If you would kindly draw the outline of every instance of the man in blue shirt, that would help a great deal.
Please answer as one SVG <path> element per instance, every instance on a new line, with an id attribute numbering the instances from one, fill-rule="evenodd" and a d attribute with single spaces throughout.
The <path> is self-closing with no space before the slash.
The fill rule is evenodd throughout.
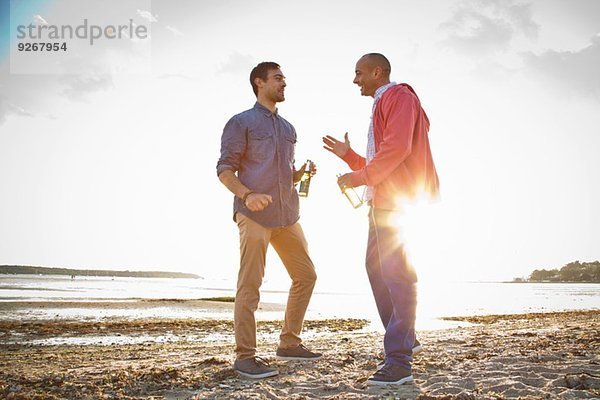
<path id="1" fill-rule="evenodd" d="M 225 126 L 221 141 L 221 155 L 217 165 L 217 173 L 220 180 L 234 195 L 234 219 L 240 231 L 240 263 L 234 313 L 234 324 L 236 344 L 236 358 L 234 369 L 243 377 L 259 379 L 277 375 L 278 371 L 256 356 L 256 324 L 254 315 L 260 299 L 260 288 L 264 274 L 267 248 L 269 244 L 277 251 L 292 280 L 279 346 L 276 354 L 278 359 L 289 360 L 316 360 L 322 356 L 318 353 L 312 352 L 302 345 L 300 334 L 305 314 L 316 280 L 316 274 L 308 252 L 307 242 L 299 222 L 299 199 L 294 184 L 301 179 L 305 166 L 295 171 L 294 158 L 296 135 L 294 127 L 279 115 L 276 104 L 285 100 L 285 78 L 278 64 L 271 62 L 264 62 L 257 65 L 250 74 L 250 82 L 257 99 L 254 107 L 232 117 Z M 312 175 L 316 172 L 313 166 Z"/>

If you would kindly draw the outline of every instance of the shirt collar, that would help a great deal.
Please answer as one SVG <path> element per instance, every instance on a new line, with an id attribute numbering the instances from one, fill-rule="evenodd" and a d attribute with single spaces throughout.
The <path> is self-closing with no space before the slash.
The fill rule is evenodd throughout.
<path id="1" fill-rule="evenodd" d="M 391 82 L 387 84 L 379 87 L 380 88 L 376 89 L 374 96 L 374 101 L 377 101 L 383 94 L 386 91 L 393 86 L 397 85 L 396 84 L 396 82 Z"/>
<path id="2" fill-rule="evenodd" d="M 276 107 L 275 112 L 272 112 L 264 106 L 257 101 L 254 106 L 254 110 L 255 109 L 260 111 L 267 116 L 277 116 L 278 114 L 278 110 Z"/>

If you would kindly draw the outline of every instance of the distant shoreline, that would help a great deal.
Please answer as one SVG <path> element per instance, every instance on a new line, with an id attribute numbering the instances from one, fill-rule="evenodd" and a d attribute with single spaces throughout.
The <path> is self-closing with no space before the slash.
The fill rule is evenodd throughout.
<path id="1" fill-rule="evenodd" d="M 135 271 L 101 270 L 97 269 L 91 270 L 54 267 L 24 266 L 10 265 L 0 265 L 0 275 L 59 275 L 75 277 L 124 277 L 147 278 L 164 278 L 187 279 L 204 279 L 200 276 L 189 273 L 158 271 Z"/>
<path id="2" fill-rule="evenodd" d="M 586 262 L 575 261 L 565 265 L 559 269 L 557 268 L 549 270 L 545 269 L 536 269 L 527 277 L 520 277 L 512 279 L 514 283 L 600 283 L 600 261 Z"/>

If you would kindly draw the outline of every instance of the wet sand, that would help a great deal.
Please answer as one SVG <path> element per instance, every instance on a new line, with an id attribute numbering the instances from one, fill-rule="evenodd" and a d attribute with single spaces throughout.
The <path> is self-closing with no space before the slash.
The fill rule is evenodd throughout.
<path id="1" fill-rule="evenodd" d="M 183 309 L 191 311 L 196 310 L 210 310 L 214 311 L 229 310 L 233 310 L 233 302 L 221 301 L 213 301 L 205 299 L 125 299 L 118 300 L 112 299 L 100 299 L 85 301 L 81 300 L 45 301 L 0 301 L 0 315 L 5 319 L 10 319 L 10 315 L 18 311 L 31 311 L 47 309 L 115 309 L 140 310 L 156 308 L 172 308 Z M 280 304 L 270 303 L 261 303 L 258 311 L 280 311 L 284 310 L 284 306 Z"/>
<path id="2" fill-rule="evenodd" d="M 13 399 L 342 399 L 517 399 L 583 399 L 600 397 L 600 311 L 582 311 L 576 312 L 454 318 L 465 326 L 454 329 L 417 332 L 425 350 L 415 358 L 413 368 L 414 384 L 384 389 L 366 387 L 366 381 L 381 358 L 382 335 L 366 328 L 367 320 L 328 320 L 306 321 L 304 335 L 306 346 L 324 353 L 323 359 L 315 362 L 285 362 L 273 360 L 281 321 L 259 321 L 259 354 L 279 369 L 280 375 L 263 381 L 240 380 L 231 368 L 233 360 L 233 333 L 231 320 L 155 318 L 79 320 L 0 320 L 0 398 Z M 216 303 L 216 307 L 231 307 Z"/>

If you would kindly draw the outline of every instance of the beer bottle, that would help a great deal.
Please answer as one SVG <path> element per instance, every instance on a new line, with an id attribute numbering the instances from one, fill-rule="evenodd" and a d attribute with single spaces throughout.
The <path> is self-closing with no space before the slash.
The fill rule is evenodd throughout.
<path id="1" fill-rule="evenodd" d="M 349 201 L 350 203 L 355 209 L 359 207 L 363 204 L 363 201 L 354 188 L 339 184 L 339 186 L 342 192 Z M 337 178 L 341 177 L 342 175 L 340 174 L 336 174 Z"/>
<path id="2" fill-rule="evenodd" d="M 298 195 L 302 197 L 306 197 L 308 196 L 311 178 L 311 172 L 312 162 L 311 160 L 307 160 L 306 164 L 305 169 L 301 178 L 300 183 L 298 194 Z"/>

